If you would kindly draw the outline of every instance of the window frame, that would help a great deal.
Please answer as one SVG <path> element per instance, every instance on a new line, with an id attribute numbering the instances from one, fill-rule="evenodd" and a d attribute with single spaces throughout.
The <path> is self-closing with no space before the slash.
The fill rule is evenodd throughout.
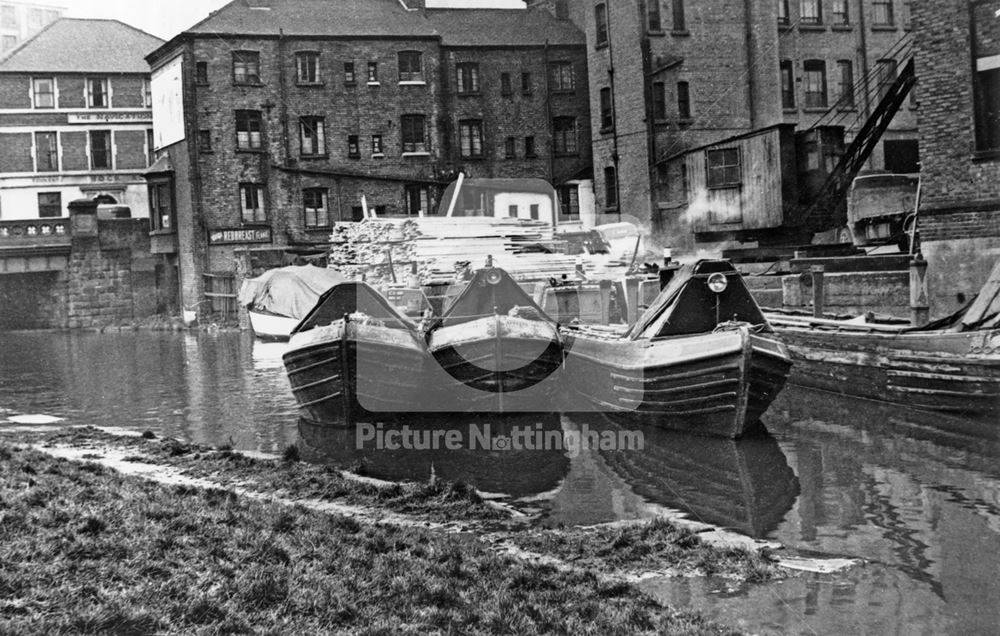
<path id="1" fill-rule="evenodd" d="M 398 80 L 400 84 L 424 84 L 423 52 L 415 50 L 406 50 L 397 52 Z M 411 70 L 404 71 L 404 60 L 407 60 L 406 67 L 412 67 L 415 56 L 417 71 Z"/>
<path id="2" fill-rule="evenodd" d="M 235 111 L 235 116 L 236 148 L 238 152 L 259 152 L 263 151 L 265 146 L 264 137 L 264 127 L 262 111 L 241 109 Z M 246 143 L 241 143 L 241 134 L 246 134 Z M 241 131 L 241 123 L 245 123 L 247 128 L 245 131 Z M 257 124 L 257 131 L 253 130 L 253 124 Z"/>
<path id="3" fill-rule="evenodd" d="M 209 85 L 208 65 L 208 61 L 195 61 L 195 85 Z"/>
<path id="4" fill-rule="evenodd" d="M 59 218 L 64 217 L 62 201 L 62 193 L 58 191 L 54 192 L 38 192 L 36 197 L 39 219 L 54 218 Z M 43 204 L 43 197 L 50 198 L 49 202 Z"/>
<path id="5" fill-rule="evenodd" d="M 852 109 L 856 107 L 856 92 L 854 88 L 854 83 L 853 60 L 841 60 L 836 61 L 838 72 L 838 106 L 842 109 Z"/>
<path id="6" fill-rule="evenodd" d="M 678 33 L 683 33 L 687 32 L 686 21 L 686 13 L 684 4 L 684 0 L 671 0 L 672 4 L 672 31 Z"/>
<path id="7" fill-rule="evenodd" d="M 676 82 L 678 118 L 682 121 L 689 121 L 693 118 L 691 105 L 690 88 L 689 82 L 685 80 Z"/>
<path id="8" fill-rule="evenodd" d="M 459 152 L 459 156 L 464 159 L 482 159 L 485 155 L 485 138 L 482 119 L 463 119 L 458 121 Z"/>
<path id="9" fill-rule="evenodd" d="M 893 0 L 872 0 L 871 10 L 872 12 L 872 27 L 895 27 L 895 21 Z"/>
<path id="10" fill-rule="evenodd" d="M 109 78 L 105 77 L 93 77 L 87 76 L 86 81 L 87 109 L 106 109 L 111 108 L 111 99 Z M 99 105 L 95 100 L 95 95 L 100 95 L 102 100 Z M 94 91 L 95 81 L 100 88 L 100 91 Z"/>
<path id="11" fill-rule="evenodd" d="M 826 71 L 826 64 L 825 60 L 810 59 L 803 62 L 804 108 L 810 109 L 828 109 L 828 89 Z"/>
<path id="12" fill-rule="evenodd" d="M 509 72 L 502 72 L 500 75 L 500 91 L 502 96 L 509 96 L 513 95 L 511 76 Z"/>
<path id="13" fill-rule="evenodd" d="M 385 157 L 384 148 L 384 140 L 382 134 L 371 134 L 371 151 L 372 157 Z"/>
<path id="14" fill-rule="evenodd" d="M 114 144 L 112 130 L 87 130 L 87 144 L 89 164 L 91 171 L 102 170 L 115 170 L 113 146 Z M 94 143 L 96 139 L 102 139 L 106 140 L 106 145 L 102 150 L 98 151 Z M 98 156 L 102 156 L 107 165 L 99 165 L 97 160 Z M 99 155 L 98 152 L 103 153 Z"/>
<path id="15" fill-rule="evenodd" d="M 400 141 L 403 155 L 421 155 L 430 153 L 431 147 L 426 115 L 419 113 L 410 113 L 400 115 Z M 420 126 L 421 139 L 419 142 L 413 141 L 415 129 L 407 130 L 419 122 Z M 406 139 L 410 136 L 410 140 Z"/>
<path id="16" fill-rule="evenodd" d="M 200 129 L 198 132 L 198 150 L 200 154 L 213 153 L 212 142 L 211 129 Z"/>
<path id="17" fill-rule="evenodd" d="M 356 68 L 354 61 L 345 61 L 343 64 L 343 80 L 345 85 L 356 85 L 357 81 Z"/>
<path id="18" fill-rule="evenodd" d="M 599 2 L 594 7 L 595 31 L 595 48 L 601 48 L 608 45 L 609 34 L 607 6 L 605 2 Z"/>
<path id="19" fill-rule="evenodd" d="M 348 148 L 347 155 L 349 159 L 360 159 L 360 135 L 348 135 L 347 140 Z"/>
<path id="20" fill-rule="evenodd" d="M 831 24 L 834 26 L 848 26 L 851 24 L 850 19 L 850 9 L 848 0 L 831 0 L 831 7 L 830 11 L 831 19 Z"/>
<path id="21" fill-rule="evenodd" d="M 516 159 L 516 142 L 517 138 L 514 136 L 507 136 L 505 140 L 505 151 L 504 158 L 509 160 L 512 159 Z"/>
<path id="22" fill-rule="evenodd" d="M 711 189 L 725 189 L 738 188 L 742 186 L 742 152 L 739 146 L 710 149 L 705 151 L 706 188 Z M 727 153 L 733 153 L 735 161 L 726 163 Z M 713 164 L 713 157 L 720 157 L 725 161 Z M 732 176 L 735 171 L 735 177 Z"/>
<path id="23" fill-rule="evenodd" d="M 158 180 L 149 182 L 148 189 L 150 216 L 150 233 L 174 233 L 174 194 L 172 180 Z M 163 194 L 166 190 L 166 205 L 164 209 Z"/>
<path id="24" fill-rule="evenodd" d="M 420 208 L 424 210 L 424 216 L 428 216 L 432 214 L 431 205 L 432 202 L 430 188 L 425 185 L 419 184 L 406 184 L 404 187 L 405 215 L 409 217 L 420 217 L 419 209 L 415 211 L 413 205 L 415 201 L 419 204 L 426 203 L 426 209 Z"/>
<path id="25" fill-rule="evenodd" d="M 367 66 L 367 85 L 372 86 L 380 85 L 378 67 L 378 61 L 368 61 Z"/>
<path id="26" fill-rule="evenodd" d="M 239 185 L 241 225 L 258 225 L 267 223 L 267 218 L 268 208 L 266 199 L 267 195 L 266 188 L 263 183 L 255 182 L 241 182 Z M 257 205 L 254 207 L 248 207 L 248 194 L 252 194 Z"/>
<path id="27" fill-rule="evenodd" d="M 781 89 L 781 102 L 783 110 L 792 110 L 797 108 L 796 103 L 797 103 L 795 87 L 795 74 L 794 63 L 788 59 L 782 59 L 779 64 L 779 69 Z"/>
<path id="28" fill-rule="evenodd" d="M 537 152 L 535 135 L 528 135 L 524 137 L 525 155 L 524 153 L 525 158 L 537 158 Z"/>
<path id="29" fill-rule="evenodd" d="M 807 26 L 818 26 L 823 24 L 823 13 L 822 0 L 800 0 L 800 13 L 799 24 Z"/>
<path id="30" fill-rule="evenodd" d="M 619 205 L 618 187 L 617 170 L 615 166 L 606 166 L 603 171 L 604 175 L 604 209 L 617 209 Z"/>
<path id="31" fill-rule="evenodd" d="M 663 33 L 662 13 L 660 5 L 660 0 L 646 0 L 646 29 L 648 33 Z"/>
<path id="32" fill-rule="evenodd" d="M 234 50 L 232 53 L 232 80 L 234 85 L 255 86 L 262 85 L 260 58 L 260 52 L 253 50 Z"/>
<path id="33" fill-rule="evenodd" d="M 573 63 L 568 61 L 557 61 L 549 63 L 549 70 L 550 84 L 552 92 L 565 93 L 570 93 L 575 92 L 576 88 L 575 75 L 575 69 Z"/>
<path id="34" fill-rule="evenodd" d="M 574 156 L 579 154 L 579 129 L 577 118 L 573 116 L 555 116 L 552 121 L 553 141 L 553 154 L 556 156 Z M 564 125 L 568 123 L 572 125 L 569 128 L 561 129 L 561 124 Z"/>
<path id="35" fill-rule="evenodd" d="M 51 110 L 57 108 L 57 90 L 55 77 L 32 77 L 32 108 L 40 110 Z M 39 105 L 38 95 L 51 95 L 51 105 L 47 106 Z M 39 91 L 39 82 L 48 82 L 51 90 L 47 92 Z"/>
<path id="36" fill-rule="evenodd" d="M 461 96 L 468 95 L 478 95 L 480 91 L 479 78 L 479 62 L 461 62 L 456 64 L 456 94 Z"/>
<path id="37" fill-rule="evenodd" d="M 330 216 L 329 199 L 329 189 L 322 187 L 310 187 L 302 189 L 303 218 L 303 223 L 306 230 L 324 229 L 332 227 Z M 320 206 L 310 205 L 310 203 L 315 204 L 315 200 L 310 201 L 309 199 L 318 194 Z"/>
<path id="38" fill-rule="evenodd" d="M 605 132 L 613 130 L 615 123 L 613 98 L 611 86 L 599 88 L 600 122 L 600 131 Z"/>
<path id="39" fill-rule="evenodd" d="M 533 89 L 534 87 L 532 79 L 532 73 L 529 71 L 521 71 L 521 91 L 523 95 L 529 95 L 533 94 Z"/>
<path id="40" fill-rule="evenodd" d="M 60 172 L 60 146 L 59 133 L 56 131 L 36 130 L 33 135 L 34 153 L 34 164 L 35 172 Z M 41 144 L 39 142 L 42 135 L 51 142 L 48 149 L 44 154 L 48 159 L 48 163 L 50 167 L 43 168 L 41 159 L 43 155 Z"/>
<path id="41" fill-rule="evenodd" d="M 325 125 L 325 118 L 321 116 L 313 116 L 301 116 L 299 119 L 299 130 L 300 156 L 305 158 L 316 157 L 323 157 L 327 156 L 326 136 Z"/>
<path id="42" fill-rule="evenodd" d="M 295 52 L 296 74 L 296 85 L 312 86 L 323 85 L 320 69 L 320 52 L 312 50 L 303 50 Z"/>
<path id="43" fill-rule="evenodd" d="M 559 203 L 559 221 L 574 221 L 580 219 L 579 186 L 577 185 L 564 184 L 557 188 L 557 196 Z"/>

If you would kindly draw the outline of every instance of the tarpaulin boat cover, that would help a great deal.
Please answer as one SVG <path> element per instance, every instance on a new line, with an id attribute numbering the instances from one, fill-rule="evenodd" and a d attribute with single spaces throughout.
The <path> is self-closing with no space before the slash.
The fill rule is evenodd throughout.
<path id="1" fill-rule="evenodd" d="M 247 306 L 285 316 L 301 319 L 314 307 L 322 294 L 335 285 L 348 279 L 335 270 L 309 265 L 289 266 L 269 270 L 258 277 L 244 281 L 238 295 L 238 302 L 243 306 Z"/>

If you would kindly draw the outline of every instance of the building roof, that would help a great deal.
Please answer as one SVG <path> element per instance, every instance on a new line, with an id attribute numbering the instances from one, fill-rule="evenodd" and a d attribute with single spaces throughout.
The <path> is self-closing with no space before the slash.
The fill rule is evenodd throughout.
<path id="1" fill-rule="evenodd" d="M 0 72 L 133 73 L 149 74 L 150 68 L 143 57 L 164 43 L 159 38 L 116 20 L 62 18 L 51 23 L 0 59 Z"/>
<path id="2" fill-rule="evenodd" d="M 428 9 L 425 14 L 430 23 L 441 37 L 443 46 L 462 47 L 573 45 L 586 45 L 586 35 L 570 21 L 557 19 L 547 11 L 539 9 L 512 10 L 508 9 L 452 9 L 448 10 Z"/>
<path id="3" fill-rule="evenodd" d="M 187 30 L 183 34 L 233 34 L 267 36 L 282 33 L 287 36 L 377 36 L 400 37 L 431 37 L 437 35 L 420 12 L 407 10 L 398 0 L 234 0 Z"/>

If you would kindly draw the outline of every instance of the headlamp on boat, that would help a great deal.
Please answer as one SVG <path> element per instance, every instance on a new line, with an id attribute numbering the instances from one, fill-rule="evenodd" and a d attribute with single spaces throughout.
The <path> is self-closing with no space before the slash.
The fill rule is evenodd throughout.
<path id="1" fill-rule="evenodd" d="M 499 269 L 492 269 L 487 272 L 485 277 L 487 282 L 492 285 L 496 285 L 500 283 L 502 279 L 502 277 Z"/>
<path id="2" fill-rule="evenodd" d="M 707 284 L 711 291 L 717 294 L 720 294 L 725 291 L 728 285 L 728 281 L 726 275 L 721 273 L 715 273 L 710 275 L 707 281 Z"/>

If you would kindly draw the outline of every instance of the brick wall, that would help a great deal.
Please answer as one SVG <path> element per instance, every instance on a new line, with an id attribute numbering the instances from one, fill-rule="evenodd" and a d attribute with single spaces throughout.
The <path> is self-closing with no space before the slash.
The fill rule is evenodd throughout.
<path id="1" fill-rule="evenodd" d="M 62 166 L 65 171 L 89 170 L 89 158 L 87 152 L 87 132 L 79 131 L 81 132 L 64 132 L 60 133 L 60 141 L 62 149 Z"/>
<path id="2" fill-rule="evenodd" d="M 0 108 L 31 108 L 31 103 L 29 90 L 30 86 L 30 77 L 25 75 L 12 75 L 4 74 L 0 76 Z"/>
<path id="3" fill-rule="evenodd" d="M 116 154 L 115 161 L 115 167 L 119 170 L 142 169 L 148 165 L 146 150 L 146 132 L 141 130 L 127 131 L 114 131 L 114 142 Z"/>
<path id="4" fill-rule="evenodd" d="M 32 133 L 0 133 L 0 172 L 33 172 L 34 166 L 31 152 L 32 142 Z"/>

